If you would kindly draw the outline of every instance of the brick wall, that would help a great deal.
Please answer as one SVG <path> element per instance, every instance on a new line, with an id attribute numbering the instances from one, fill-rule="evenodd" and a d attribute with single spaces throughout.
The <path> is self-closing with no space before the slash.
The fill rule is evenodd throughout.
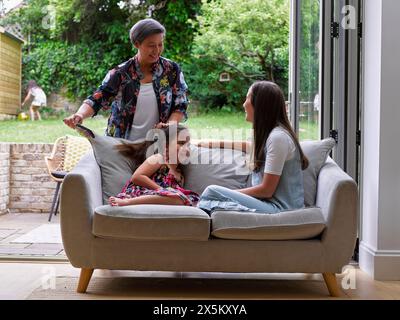
<path id="1" fill-rule="evenodd" d="M 8 207 L 11 212 L 49 212 L 50 210 L 56 184 L 49 176 L 44 159 L 45 156 L 51 153 L 53 144 L 13 144 L 9 144 L 8 173 L 9 180 L 8 195 L 5 200 L 8 200 Z M 6 144 L 0 144 L 0 160 L 3 148 L 7 149 Z M 0 168 L 0 181 L 2 181 L 1 174 L 2 170 Z"/>
<path id="2" fill-rule="evenodd" d="M 0 144 L 0 214 L 6 213 L 8 208 L 9 200 L 10 175 L 10 144 L 4 144 Z"/>

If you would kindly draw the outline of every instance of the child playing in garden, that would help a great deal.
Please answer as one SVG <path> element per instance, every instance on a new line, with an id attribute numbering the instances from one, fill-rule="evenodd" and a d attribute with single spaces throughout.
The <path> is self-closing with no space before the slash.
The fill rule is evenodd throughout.
<path id="1" fill-rule="evenodd" d="M 21 109 L 25 105 L 27 101 L 32 100 L 30 108 L 30 117 L 32 121 L 34 121 L 36 117 L 38 120 L 42 120 L 39 110 L 42 107 L 46 106 L 47 102 L 47 98 L 46 95 L 41 87 L 37 84 L 35 80 L 30 80 L 28 83 L 27 94 L 24 100 L 21 105 Z"/>
<path id="2" fill-rule="evenodd" d="M 141 204 L 154 204 L 177 205 L 196 206 L 199 199 L 199 195 L 192 191 L 183 189 L 184 179 L 182 172 L 182 161 L 188 159 L 189 153 L 188 144 L 190 140 L 186 126 L 176 125 L 160 129 L 165 138 L 165 144 L 162 154 L 153 154 L 145 160 L 143 152 L 149 144 L 144 143 L 136 144 L 123 144 L 116 147 L 119 151 L 125 155 L 133 157 L 138 163 L 142 163 L 127 182 L 121 193 L 114 197 L 109 197 L 109 204 L 112 206 L 123 206 Z"/>

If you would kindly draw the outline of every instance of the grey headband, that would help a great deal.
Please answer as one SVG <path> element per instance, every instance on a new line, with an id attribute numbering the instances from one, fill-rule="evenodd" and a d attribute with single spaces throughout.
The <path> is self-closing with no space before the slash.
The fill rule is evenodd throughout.
<path id="1" fill-rule="evenodd" d="M 154 19 L 149 18 L 147 19 L 141 20 L 139 21 L 131 28 L 130 33 L 130 39 L 133 45 L 137 42 L 141 43 L 145 40 L 144 39 L 151 35 L 161 33 L 165 35 L 166 33 L 164 26 Z"/>

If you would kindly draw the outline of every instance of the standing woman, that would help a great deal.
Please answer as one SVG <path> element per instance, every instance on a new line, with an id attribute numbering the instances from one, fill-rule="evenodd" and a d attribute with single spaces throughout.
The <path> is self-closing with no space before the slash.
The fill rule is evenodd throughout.
<path id="1" fill-rule="evenodd" d="M 28 92 L 23 102 L 21 107 L 23 107 L 27 101 L 33 98 L 29 111 L 30 111 L 30 117 L 32 121 L 34 121 L 36 117 L 39 120 L 41 120 L 41 116 L 39 111 L 40 107 L 43 107 L 47 105 L 47 99 L 46 95 L 41 87 L 37 84 L 35 80 L 31 80 L 28 82 L 28 86 L 27 90 Z"/>
<path id="2" fill-rule="evenodd" d="M 287 117 L 285 99 L 282 91 L 279 86 L 272 82 L 262 81 L 253 84 L 250 88 L 243 106 L 246 112 L 246 121 L 252 122 L 254 131 L 253 145 L 249 146 L 249 142 L 242 142 L 233 144 L 234 148 L 244 151 L 252 148 L 252 176 L 251 187 L 238 190 L 231 190 L 224 187 L 213 185 L 207 187 L 201 196 L 198 207 L 208 212 L 215 210 L 231 210 L 250 211 L 264 213 L 276 213 L 282 211 L 299 209 L 304 207 L 303 171 L 308 167 L 308 160 L 305 156 Z M 208 142 L 199 146 L 209 146 Z M 220 142 L 220 148 L 224 143 Z"/>
<path id="3" fill-rule="evenodd" d="M 85 100 L 77 112 L 64 120 L 65 124 L 72 128 L 85 119 L 94 116 L 103 108 L 107 109 L 111 103 L 111 114 L 108 120 L 106 135 L 114 137 L 129 139 L 133 141 L 144 140 L 148 131 L 154 127 L 161 128 L 170 122 L 179 122 L 187 117 L 187 111 L 188 101 L 186 95 L 187 87 L 183 74 L 178 64 L 161 56 L 164 46 L 165 29 L 160 23 L 153 19 L 144 19 L 136 23 L 130 30 L 130 38 L 133 45 L 138 49 L 138 53 L 132 58 L 116 67 L 108 72 L 101 85 L 94 93 Z"/>

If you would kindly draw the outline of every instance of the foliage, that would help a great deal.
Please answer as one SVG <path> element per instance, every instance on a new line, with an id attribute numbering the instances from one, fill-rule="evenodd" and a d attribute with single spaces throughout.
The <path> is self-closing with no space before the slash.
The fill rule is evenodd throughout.
<path id="1" fill-rule="evenodd" d="M 169 58 L 180 63 L 189 59 L 191 55 L 192 44 L 196 32 L 198 28 L 197 15 L 200 11 L 201 7 L 201 0 L 183 0 L 179 1 L 167 1 L 164 8 L 161 10 L 154 11 L 154 18 L 163 23 L 167 31 L 167 34 L 165 42 L 165 50 L 164 55 Z"/>
<path id="2" fill-rule="evenodd" d="M 56 92 L 65 86 L 68 98 L 83 99 L 98 86 L 108 70 L 133 56 L 134 52 L 128 36 L 130 27 L 138 20 L 144 18 L 151 12 L 153 17 L 163 23 L 167 30 L 164 56 L 181 64 L 189 87 L 191 100 L 199 101 L 200 105 L 209 108 L 226 106 L 240 108 L 248 88 L 254 81 L 263 79 L 275 81 L 287 92 L 288 76 L 289 0 L 90 0 L 27 0 L 27 5 L 1 23 L 20 23 L 29 43 L 24 47 L 23 70 L 24 83 L 30 79 L 35 79 L 48 92 Z M 301 54 L 302 63 L 315 58 L 309 50 Z M 220 82 L 219 77 L 222 72 L 229 72 L 231 82 Z M 302 73 L 309 75 L 310 80 L 315 74 L 315 70 L 302 68 Z M 305 25 L 314 27 L 313 20 L 305 20 Z M 303 42 L 308 44 L 310 35 L 304 34 Z M 303 82 L 306 90 L 316 84 Z"/>
<path id="3" fill-rule="evenodd" d="M 194 40 L 192 58 L 185 66 L 193 98 L 200 100 L 205 105 L 226 104 L 236 106 L 240 106 L 251 83 L 257 80 L 268 80 L 275 81 L 287 90 L 289 26 L 289 4 L 287 0 L 249 0 L 245 1 L 233 0 L 203 0 L 202 15 L 198 17 L 200 24 L 199 31 Z M 222 72 L 229 72 L 231 81 L 222 83 L 218 81 Z"/>
<path id="4" fill-rule="evenodd" d="M 86 97 L 101 81 L 109 69 L 126 60 L 134 54 L 128 36 L 130 27 L 138 20 L 146 17 L 149 12 L 167 28 L 167 35 L 164 56 L 181 63 L 189 86 L 191 98 L 200 100 L 200 104 L 210 107 L 227 105 L 240 106 L 250 84 L 259 79 L 275 80 L 286 90 L 287 85 L 289 22 L 289 7 L 288 0 L 207 0 L 75 0 L 27 0 L 27 5 L 9 18 L 8 23 L 19 21 L 29 41 L 25 47 L 24 64 L 24 82 L 30 79 L 36 79 L 46 92 L 59 91 L 62 87 L 66 87 L 68 96 L 80 99 Z M 221 72 L 229 72 L 232 81 L 222 83 L 218 81 Z"/>
<path id="5" fill-rule="evenodd" d="M 25 81 L 32 79 L 38 79 L 40 84 L 47 93 L 60 91 L 62 87 L 66 88 L 68 98 L 84 97 L 97 86 L 108 70 L 107 66 L 111 66 L 115 64 L 114 60 L 115 54 L 113 51 L 105 51 L 100 43 L 94 43 L 91 48 L 84 44 L 79 44 L 69 45 L 65 43 L 56 41 L 48 41 L 31 51 L 30 55 L 25 55 L 23 61 L 23 72 Z"/>
<path id="6" fill-rule="evenodd" d="M 27 5 L 13 14 L 2 20 L 2 24 L 10 24 L 19 23 L 22 27 L 28 41 L 24 49 L 23 65 L 24 69 L 23 74 L 24 83 L 31 79 L 35 79 L 48 92 L 59 91 L 62 87 L 66 87 L 68 97 L 78 99 L 84 98 L 94 90 L 101 82 L 108 70 L 125 61 L 134 55 L 133 47 L 129 38 L 129 31 L 133 24 L 142 19 L 151 11 L 153 16 L 166 26 L 167 32 L 165 56 L 179 62 L 190 57 L 191 44 L 196 26 L 193 22 L 201 4 L 200 0 L 138 0 L 134 1 L 130 0 L 28 0 Z"/>

